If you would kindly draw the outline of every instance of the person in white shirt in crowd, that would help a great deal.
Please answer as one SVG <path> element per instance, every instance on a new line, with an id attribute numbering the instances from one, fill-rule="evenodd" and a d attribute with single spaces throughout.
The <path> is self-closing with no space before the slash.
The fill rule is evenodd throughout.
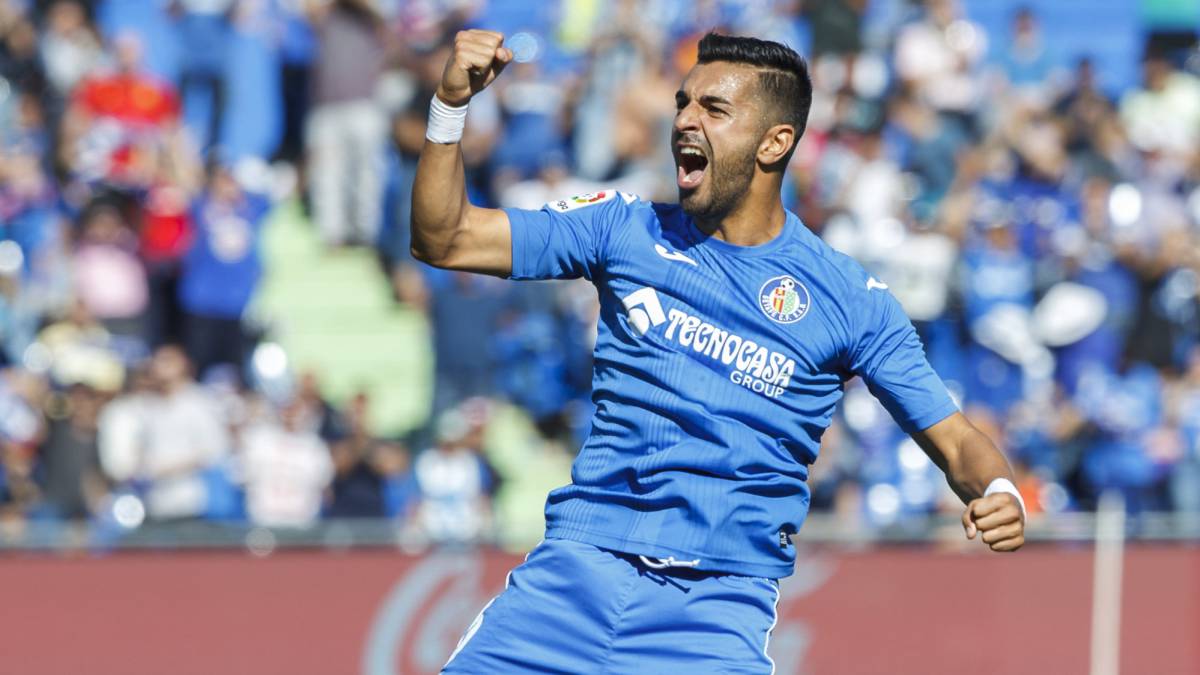
<path id="1" fill-rule="evenodd" d="M 131 391 L 105 408 L 99 422 L 99 448 L 103 469 L 114 483 L 141 485 L 148 518 L 154 520 L 173 520 L 203 517 L 209 505 L 205 473 L 225 459 L 230 445 L 227 429 L 216 400 L 194 381 L 190 363 L 181 348 L 169 344 L 157 350 L 151 360 L 148 373 L 137 375 Z"/>
<path id="2" fill-rule="evenodd" d="M 264 419 L 242 432 L 242 465 L 245 484 L 247 514 L 252 523 L 263 526 L 304 528 L 313 525 L 319 518 L 327 489 L 333 477 L 334 469 L 329 449 L 311 425 L 305 423 L 303 403 L 297 399 L 282 406 L 277 419 Z"/>
<path id="3" fill-rule="evenodd" d="M 89 21 L 85 8 L 79 0 L 56 0 L 47 10 L 44 33 L 39 43 L 39 54 L 55 94 L 61 98 L 68 97 L 74 86 L 104 60 L 104 53 L 99 36 Z"/>
<path id="4" fill-rule="evenodd" d="M 490 496 L 494 491 L 494 474 L 481 453 L 488 414 L 488 401 L 474 398 L 445 413 L 437 420 L 437 443 L 417 456 L 414 468 L 421 499 L 415 519 L 416 526 L 430 540 L 441 543 L 466 543 L 476 541 L 491 529 L 492 518 Z"/>
<path id="5" fill-rule="evenodd" d="M 1188 164 L 1200 139 L 1200 78 L 1175 68 L 1167 55 L 1149 50 L 1142 63 L 1143 83 L 1141 88 L 1126 92 L 1120 101 L 1120 116 L 1130 140 L 1138 149 L 1148 153 L 1159 153 L 1178 169 L 1177 173 L 1183 173 L 1183 166 Z"/>
<path id="6" fill-rule="evenodd" d="M 927 0 L 925 4 L 925 16 L 923 20 L 910 24 L 901 30 L 896 40 L 895 59 L 897 73 L 904 82 L 914 87 L 921 98 L 941 112 L 967 114 L 975 108 L 981 93 L 980 79 L 974 76 L 974 71 L 987 52 L 987 36 L 979 26 L 964 18 L 958 0 Z"/>

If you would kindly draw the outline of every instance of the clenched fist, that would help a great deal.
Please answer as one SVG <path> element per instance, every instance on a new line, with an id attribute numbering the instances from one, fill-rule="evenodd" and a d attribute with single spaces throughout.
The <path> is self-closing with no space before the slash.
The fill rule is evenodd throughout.
<path id="1" fill-rule="evenodd" d="M 1024 518 L 1021 506 L 1012 494 L 1000 492 L 973 500 L 967 506 L 961 519 L 968 539 L 973 539 L 980 533 L 982 541 L 988 544 L 993 551 L 1008 552 L 1015 551 L 1024 544 Z"/>
<path id="2" fill-rule="evenodd" d="M 504 36 L 497 32 L 482 30 L 468 30 L 458 32 L 455 38 L 453 51 L 446 65 L 436 94 L 446 104 L 457 107 L 466 104 L 470 98 L 491 84 L 513 57 L 512 51 L 502 46 Z"/>

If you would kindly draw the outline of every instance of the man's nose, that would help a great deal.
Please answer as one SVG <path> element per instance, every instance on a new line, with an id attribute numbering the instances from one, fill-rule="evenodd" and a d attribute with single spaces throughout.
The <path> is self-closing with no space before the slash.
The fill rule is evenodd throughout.
<path id="1" fill-rule="evenodd" d="M 695 104 L 689 104 L 677 111 L 674 121 L 674 130 L 679 133 L 699 130 L 697 107 Z"/>

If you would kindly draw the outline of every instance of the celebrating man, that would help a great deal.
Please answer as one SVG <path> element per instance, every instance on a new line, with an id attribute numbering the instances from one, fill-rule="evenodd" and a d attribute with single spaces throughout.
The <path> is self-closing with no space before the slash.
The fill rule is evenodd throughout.
<path id="1" fill-rule="evenodd" d="M 546 672 L 771 672 L 767 643 L 776 618 L 778 579 L 792 573 L 796 553 L 788 537 L 798 531 L 809 505 L 808 472 L 847 380 L 857 375 L 941 469 L 967 506 L 962 519 L 969 539 L 978 535 L 995 551 L 1013 551 L 1023 544 L 1024 512 L 1004 455 L 960 413 L 925 358 L 919 338 L 886 285 L 815 237 L 781 202 L 783 173 L 804 129 L 812 94 L 805 63 L 794 51 L 773 42 L 709 34 L 699 44 L 699 61 L 677 91 L 673 140 L 680 204 L 647 203 L 630 194 L 606 191 L 556 201 L 537 211 L 483 209 L 467 202 L 460 141 L 469 99 L 491 83 L 513 58 L 499 33 L 475 30 L 459 33 L 435 97 L 414 187 L 413 254 L 433 266 L 525 279 L 586 277 L 596 285 L 602 306 L 592 388 L 596 410 L 590 434 L 573 466 L 572 482 L 548 497 L 546 538 L 510 576 L 505 590 L 476 618 L 445 667 L 447 673 Z"/>

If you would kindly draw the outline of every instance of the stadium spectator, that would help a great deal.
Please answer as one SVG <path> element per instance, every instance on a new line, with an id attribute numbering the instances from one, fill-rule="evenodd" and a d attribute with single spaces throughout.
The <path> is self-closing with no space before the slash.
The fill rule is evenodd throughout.
<path id="1" fill-rule="evenodd" d="M 921 98 L 939 111 L 954 114 L 962 123 L 966 123 L 978 104 L 981 94 L 981 84 L 974 71 L 987 51 L 987 38 L 979 26 L 962 17 L 958 0 L 926 0 L 923 20 L 909 24 L 900 30 L 896 40 L 895 63 L 898 73 L 905 85 L 911 87 Z"/>
<path id="2" fill-rule="evenodd" d="M 97 417 L 104 400 L 103 394 L 84 384 L 74 384 L 64 393 L 53 398 L 46 411 L 48 420 L 47 436 L 41 447 L 38 459 L 38 473 L 43 498 L 42 509 L 46 515 L 66 519 L 79 519 L 88 517 L 95 512 L 108 488 L 100 471 L 97 441 Z"/>
<path id="3" fill-rule="evenodd" d="M 1053 63 L 1048 54 L 1041 30 L 1033 10 L 1027 6 L 1019 8 L 1014 14 L 1012 33 L 1005 47 L 1001 62 L 1004 76 L 1008 84 L 1015 88 L 1017 94 L 1037 103 L 1043 103 L 1056 84 L 1052 77 Z"/>
<path id="4" fill-rule="evenodd" d="M 850 217 L 839 222 L 852 228 L 850 233 L 827 232 L 825 237 L 846 237 L 838 242 L 853 249 L 860 258 L 877 262 L 886 255 L 886 251 L 897 243 L 905 186 L 900 167 L 885 151 L 882 129 L 878 120 L 867 119 L 843 123 L 835 130 L 825 148 L 817 167 L 820 191 L 825 198 L 825 209 Z"/>
<path id="5" fill-rule="evenodd" d="M 20 91 L 40 96 L 46 92 L 48 85 L 47 77 L 38 53 L 38 33 L 32 21 L 11 3 L 6 2 L 0 9 L 0 76 Z"/>
<path id="6" fill-rule="evenodd" d="M 155 145 L 166 134 L 176 129 L 179 116 L 179 101 L 174 87 L 147 71 L 143 62 L 143 44 L 140 36 L 125 32 L 114 39 L 114 67 L 97 71 L 80 81 L 74 92 L 64 120 L 62 147 L 67 165 L 75 176 L 87 182 L 104 181 L 117 187 L 136 187 L 144 177 L 145 168 L 153 166 Z"/>
<path id="7" fill-rule="evenodd" d="M 386 133 L 386 119 L 375 100 L 376 88 L 384 65 L 383 20 L 366 0 L 335 0 L 327 4 L 313 3 L 311 10 L 318 44 L 313 73 L 313 102 L 306 133 L 314 219 L 324 241 L 329 246 L 374 244 L 377 235 L 382 184 L 382 148 Z"/>
<path id="8" fill-rule="evenodd" d="M 627 85 L 617 97 L 613 111 L 613 143 L 617 164 L 617 173 L 621 176 L 620 187 L 631 191 L 636 190 L 648 196 L 669 196 L 673 186 L 662 176 L 669 176 L 673 160 L 669 151 L 671 122 L 674 115 L 674 92 L 684 73 L 680 70 L 678 61 L 653 50 L 646 53 L 638 71 L 631 76 Z M 544 203 L 567 194 L 579 194 L 611 186 L 604 185 L 593 189 L 559 192 L 557 197 L 545 198 Z"/>
<path id="9" fill-rule="evenodd" d="M 862 51 L 863 42 L 862 29 L 863 16 L 867 3 L 863 0 L 814 0 L 816 1 L 803 3 L 802 12 L 810 23 L 813 37 L 812 44 L 812 54 L 815 61 L 826 55 L 852 57 Z"/>
<path id="10" fill-rule="evenodd" d="M 97 202 L 84 213 L 80 227 L 80 241 L 74 253 L 75 291 L 89 314 L 100 320 L 113 333 L 129 336 L 141 336 L 143 329 L 143 321 L 149 300 L 149 294 L 145 269 L 136 254 L 136 239 L 127 221 L 117 207 L 109 203 Z"/>
<path id="11" fill-rule="evenodd" d="M 130 392 L 107 407 L 102 415 L 99 442 L 103 465 L 110 478 L 120 484 L 129 484 L 144 495 L 147 515 L 152 519 L 167 520 L 202 517 L 208 510 L 208 491 L 205 474 L 223 460 L 231 450 L 227 430 L 215 400 L 192 379 L 191 365 L 182 349 L 176 346 L 165 346 L 156 351 L 145 376 L 137 377 Z"/>
<path id="12" fill-rule="evenodd" d="M 350 432 L 348 423 L 344 415 L 326 399 L 322 392 L 321 382 L 313 371 L 305 371 L 299 375 L 295 391 L 295 400 L 300 407 L 306 426 L 314 430 L 326 443 L 333 443 L 346 437 Z"/>
<path id="13" fill-rule="evenodd" d="M 320 514 L 326 490 L 333 476 L 333 467 L 328 448 L 316 433 L 304 426 L 302 408 L 298 402 L 290 402 L 281 408 L 278 420 L 259 420 L 241 434 L 241 459 L 246 495 L 246 511 L 252 523 L 272 527 L 305 527 L 314 524 Z"/>
<path id="14" fill-rule="evenodd" d="M 419 104 L 413 104 L 420 98 L 419 94 L 414 96 L 411 103 L 398 113 L 392 121 L 391 136 L 385 161 L 386 170 L 380 226 L 377 244 L 382 265 L 391 283 L 397 301 L 425 310 L 428 298 L 422 272 L 411 258 L 409 224 L 411 208 L 411 184 L 415 169 L 417 154 L 424 141 L 425 120 L 420 113 Z"/>
<path id="15" fill-rule="evenodd" d="M 0 121 L 0 235 L 5 241 L 0 246 L 4 252 L 0 258 L 3 292 L 0 301 L 0 331 L 7 360 L 18 359 L 31 342 L 43 315 L 58 313 L 68 300 L 71 285 L 66 244 L 68 237 L 67 224 L 58 207 L 59 197 L 53 177 L 46 167 L 44 157 L 53 143 L 39 99 L 27 92 L 15 97 L 12 114 L 6 123 Z"/>
<path id="16" fill-rule="evenodd" d="M 296 163 L 302 159 L 304 146 L 304 126 L 310 103 L 310 84 L 316 49 L 316 39 L 302 3 L 276 2 L 280 64 L 280 82 L 283 112 L 283 125 L 278 153 L 279 159 Z"/>
<path id="17" fill-rule="evenodd" d="M 401 445 L 374 437 L 370 432 L 367 416 L 369 401 L 365 394 L 360 394 L 352 400 L 346 412 L 349 435 L 333 444 L 332 453 L 336 473 L 332 486 L 332 500 L 326 514 L 332 518 L 365 518 L 404 517 L 418 495 L 410 465 L 408 451 Z"/>
<path id="18" fill-rule="evenodd" d="M 1124 145 L 1120 138 L 1120 124 L 1116 117 L 1113 102 L 1098 86 L 1094 63 L 1085 56 L 1076 62 L 1073 82 L 1065 90 L 1052 107 L 1064 126 L 1065 147 L 1087 176 L 1099 175 L 1111 178 L 1116 175 L 1117 170 L 1112 153 L 1114 146 L 1119 147 Z"/>
<path id="19" fill-rule="evenodd" d="M 45 424 L 38 403 L 46 394 L 46 381 L 29 373 L 13 369 L 0 373 L 0 529 L 10 529 L 19 533 L 29 512 L 37 506 L 43 494 L 35 479 L 37 445 L 45 436 Z"/>
<path id="20" fill-rule="evenodd" d="M 112 68 L 82 80 L 74 93 L 75 103 L 85 113 L 94 117 L 112 119 L 126 126 L 128 131 L 136 131 L 148 128 L 158 128 L 175 121 L 179 112 L 179 102 L 174 87 L 158 79 L 145 70 L 143 62 L 143 44 L 140 37 L 130 32 L 118 36 L 114 43 L 114 62 Z"/>
<path id="21" fill-rule="evenodd" d="M 434 351 L 434 384 L 433 411 L 436 416 L 470 397 L 491 395 L 494 391 L 496 356 L 479 337 L 478 326 L 496 326 L 505 308 L 507 288 L 497 280 L 462 273 L 434 274 L 433 301 L 430 314 Z"/>
<path id="22" fill-rule="evenodd" d="M 481 398 L 467 399 L 458 407 L 443 414 L 438 420 L 435 445 L 419 454 L 414 463 L 414 472 L 421 497 L 414 516 L 417 527 L 427 538 L 440 543 L 464 543 L 490 537 L 492 515 L 489 498 L 495 489 L 494 473 L 481 454 L 488 413 L 487 402 Z"/>
<path id="23" fill-rule="evenodd" d="M 1171 397 L 1171 415 L 1181 429 L 1183 446 L 1181 459 L 1171 474 L 1169 487 L 1174 508 L 1179 511 L 1193 514 L 1200 513 L 1200 348 L 1193 348 L 1185 374 L 1168 392 Z"/>
<path id="24" fill-rule="evenodd" d="M 1156 503 L 1166 494 L 1159 488 L 1169 466 L 1181 458 L 1181 443 L 1176 433 L 1163 425 L 1165 412 L 1160 375 L 1148 365 L 1135 365 L 1120 370 L 1097 367 L 1084 375 L 1075 397 L 1075 403 L 1095 435 L 1082 459 L 1081 468 L 1087 491 L 1083 496 L 1094 498 L 1109 489 L 1119 490 L 1134 511 L 1164 508 L 1165 504 Z"/>
<path id="25" fill-rule="evenodd" d="M 242 189 L 229 167 L 216 165 L 211 170 L 207 188 L 196 201 L 192 209 L 195 237 L 184 261 L 179 290 L 181 304 L 185 314 L 185 344 L 189 355 L 201 376 L 213 365 L 222 363 L 242 366 L 246 354 L 246 338 L 241 322 L 242 316 L 254 293 L 261 275 L 259 244 L 263 222 L 271 206 L 267 197 Z"/>
<path id="26" fill-rule="evenodd" d="M 564 151 L 564 139 L 561 131 L 566 93 L 559 79 L 548 73 L 535 62 L 513 64 L 512 79 L 496 92 L 503 120 L 500 136 L 491 157 L 497 173 L 495 180 L 497 192 L 514 182 L 533 176 L 542 166 L 544 157 L 559 155 Z"/>
<path id="27" fill-rule="evenodd" d="M 139 254 L 146 267 L 150 294 L 146 331 L 146 340 L 151 347 L 183 341 L 183 311 L 179 297 L 180 280 L 184 256 L 195 243 L 194 223 L 190 209 L 191 195 L 196 192 L 202 179 L 197 151 L 183 133 L 176 133 L 154 145 L 154 166 L 147 170 L 143 184 L 134 189 L 132 201 L 137 205 L 140 217 L 139 238 Z"/>
<path id="28" fill-rule="evenodd" d="M 40 58 L 46 70 L 46 75 L 57 99 L 63 101 L 69 96 L 79 82 L 101 64 L 104 55 L 100 39 L 94 27 L 90 24 L 86 9 L 80 0 L 58 0 L 49 5 L 45 19 L 45 30 L 39 42 Z"/>
<path id="29" fill-rule="evenodd" d="M 642 68 L 643 54 L 654 49 L 657 42 L 655 29 L 643 20 L 636 2 L 625 1 L 608 5 L 604 10 L 612 14 L 598 23 L 590 45 L 591 55 L 587 70 L 579 86 L 580 90 L 574 112 L 575 133 L 573 137 L 573 152 L 580 177 L 591 180 L 606 180 L 618 172 L 617 157 L 610 141 L 614 130 L 613 111 L 621 92 L 633 75 Z"/>
<path id="30" fill-rule="evenodd" d="M 48 372 L 54 384 L 62 386 L 82 385 L 97 392 L 114 393 L 120 390 L 124 381 L 124 365 L 121 359 L 122 354 L 131 352 L 99 322 L 89 314 L 85 305 L 77 299 L 63 317 L 48 324 L 37 336 L 35 349 L 44 352 Z"/>
<path id="31" fill-rule="evenodd" d="M 218 142 L 227 96 L 226 71 L 232 31 L 229 20 L 235 4 L 235 0 L 176 0 L 171 7 L 178 15 L 178 32 L 180 40 L 182 60 L 179 77 L 179 90 L 185 108 L 197 108 L 205 114 L 190 116 L 201 146 L 205 147 Z"/>
<path id="32" fill-rule="evenodd" d="M 555 314 L 548 311 L 531 310 L 526 312 L 513 312 L 501 320 L 490 346 L 495 358 L 498 389 L 511 401 L 519 405 L 538 421 L 560 416 L 569 404 L 573 394 L 567 374 L 567 356 L 560 347 L 566 327 Z"/>
<path id="33" fill-rule="evenodd" d="M 1143 62 L 1143 88 L 1126 93 L 1120 104 L 1121 116 L 1132 142 L 1139 148 L 1146 151 L 1156 151 L 1183 161 L 1193 153 L 1200 135 L 1200 83 L 1195 76 L 1176 70 L 1165 54 L 1149 53 Z"/>

